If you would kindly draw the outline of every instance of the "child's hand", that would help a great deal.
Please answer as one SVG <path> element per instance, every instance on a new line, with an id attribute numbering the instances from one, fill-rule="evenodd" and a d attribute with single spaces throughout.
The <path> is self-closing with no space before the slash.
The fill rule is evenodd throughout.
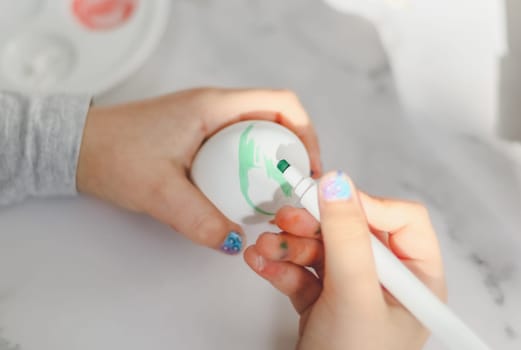
<path id="1" fill-rule="evenodd" d="M 322 179 L 319 190 L 322 234 L 319 233 L 319 225 L 305 209 L 284 208 L 277 214 L 276 223 L 284 232 L 280 234 L 266 233 L 260 236 L 255 245 L 248 248 L 245 253 L 245 259 L 251 268 L 290 298 L 300 317 L 300 327 L 298 349 L 379 350 L 406 350 L 421 349 L 428 336 L 427 330 L 389 294 L 379 284 L 374 263 L 369 236 L 372 232 L 394 252 L 410 270 L 444 301 L 446 292 L 439 246 L 426 210 L 423 206 L 408 202 L 378 199 L 357 192 L 352 183 L 344 174 L 332 173 Z M 316 275 L 305 268 L 312 267 Z"/>
<path id="2" fill-rule="evenodd" d="M 237 121 L 249 119 L 261 119 L 275 121 L 289 128 L 301 138 L 310 154 L 311 168 L 317 175 L 321 170 L 317 137 L 308 116 L 296 96 L 291 92 L 280 90 L 237 90 L 204 88 L 184 91 L 155 99 L 113 107 L 91 108 L 87 119 L 80 154 L 77 175 L 77 185 L 80 192 L 88 193 L 134 211 L 145 212 L 172 227 L 198 243 L 234 254 L 240 251 L 244 242 L 240 227 L 226 219 L 187 178 L 193 158 L 204 140 L 222 128 Z"/>

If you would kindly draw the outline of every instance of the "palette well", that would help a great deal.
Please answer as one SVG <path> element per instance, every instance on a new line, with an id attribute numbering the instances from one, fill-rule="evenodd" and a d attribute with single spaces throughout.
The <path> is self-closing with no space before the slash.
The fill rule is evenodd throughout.
<path id="1" fill-rule="evenodd" d="M 0 89 L 19 91 L 32 94 L 37 93 L 54 93 L 99 94 L 113 87 L 131 74 L 142 65 L 158 44 L 165 28 L 170 14 L 170 0 L 0 0 Z"/>

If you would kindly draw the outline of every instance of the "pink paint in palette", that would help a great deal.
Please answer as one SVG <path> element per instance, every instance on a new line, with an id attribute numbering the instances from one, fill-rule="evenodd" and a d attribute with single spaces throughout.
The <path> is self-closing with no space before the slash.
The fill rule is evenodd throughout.
<path id="1" fill-rule="evenodd" d="M 124 24 L 130 17 L 138 4 L 138 0 L 74 0 L 72 4 L 72 10 L 77 19 L 88 28 L 95 30 L 111 29 Z"/>
<path id="2" fill-rule="evenodd" d="M 54 93 L 99 94 L 111 88 L 122 81 L 143 64 L 158 44 L 170 16 L 170 0 L 0 0 L 0 88 L 30 93 Z"/>

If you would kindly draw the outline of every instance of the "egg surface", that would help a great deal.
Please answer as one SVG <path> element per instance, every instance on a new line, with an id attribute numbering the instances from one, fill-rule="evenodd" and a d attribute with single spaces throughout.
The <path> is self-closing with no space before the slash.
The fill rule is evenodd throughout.
<path id="1" fill-rule="evenodd" d="M 284 159 L 305 174 L 310 173 L 309 157 L 303 144 L 297 136 L 287 128 L 273 122 L 255 120 L 239 122 L 223 129 L 214 135 L 204 143 L 194 159 L 191 170 L 191 177 L 196 186 L 206 195 L 208 199 L 230 219 L 240 224 L 253 224 L 270 221 L 278 210 L 285 205 L 298 205 L 298 199 L 293 194 L 292 188 L 285 180 L 276 166 L 279 160 Z"/>

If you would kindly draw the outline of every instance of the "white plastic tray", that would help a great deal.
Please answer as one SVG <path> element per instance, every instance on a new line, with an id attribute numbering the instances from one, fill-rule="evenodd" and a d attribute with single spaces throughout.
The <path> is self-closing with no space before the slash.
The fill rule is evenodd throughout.
<path id="1" fill-rule="evenodd" d="M 74 0 L 0 0 L 0 89 L 20 91 L 27 93 L 52 93 L 99 94 L 113 87 L 138 69 L 150 55 L 159 42 L 170 15 L 170 0 L 129 0 L 133 5 L 133 11 L 127 19 L 107 28 L 100 25 L 96 29 L 81 21 L 73 9 Z M 104 23 L 122 15 L 115 10 L 112 14 L 98 19 L 98 23 Z M 105 1 L 114 3 L 121 0 L 85 0 L 94 6 Z"/>

